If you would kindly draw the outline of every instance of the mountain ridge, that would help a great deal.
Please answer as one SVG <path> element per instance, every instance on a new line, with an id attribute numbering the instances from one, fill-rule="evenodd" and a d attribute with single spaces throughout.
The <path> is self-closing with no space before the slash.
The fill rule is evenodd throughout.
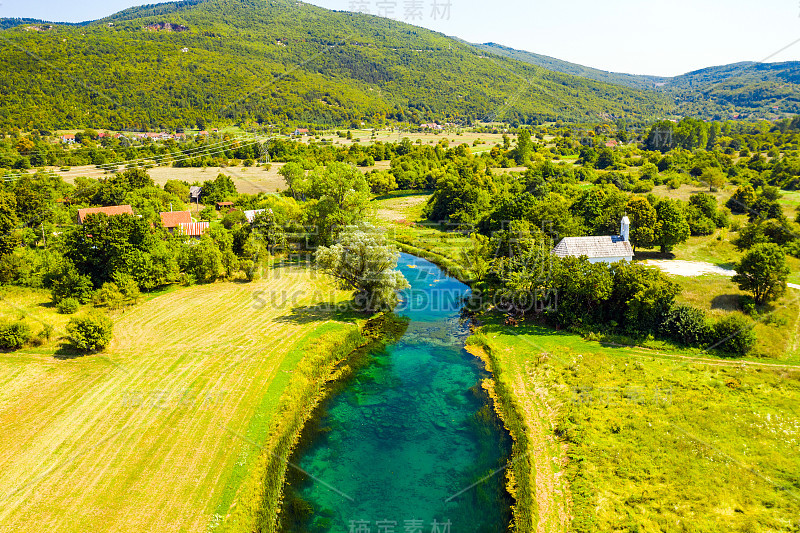
<path id="1" fill-rule="evenodd" d="M 636 122 L 681 116 L 675 98 L 683 105 L 699 105 L 690 97 L 591 79 L 497 54 L 430 30 L 371 15 L 329 10 L 292 0 L 185 0 L 134 7 L 81 25 L 57 24 L 45 31 L 27 31 L 21 26 L 4 30 L 0 42 L 0 81 L 9 90 L 0 104 L 0 124 L 44 129 L 92 126 L 113 129 L 181 128 L 231 123 L 339 126 L 389 122 L 414 123 L 437 121 L 469 125 L 479 121 L 521 123 L 552 121 L 593 122 L 624 119 Z M 721 110 L 700 109 L 707 117 Z"/>

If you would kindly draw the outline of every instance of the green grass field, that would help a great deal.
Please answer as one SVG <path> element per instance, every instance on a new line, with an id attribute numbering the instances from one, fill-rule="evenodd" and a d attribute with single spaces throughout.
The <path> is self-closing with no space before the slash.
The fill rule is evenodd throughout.
<path id="1" fill-rule="evenodd" d="M 794 531 L 800 524 L 800 455 L 796 454 L 800 435 L 800 415 L 796 410 L 800 395 L 800 367 L 761 366 L 625 347 L 604 346 L 570 334 L 562 334 L 533 326 L 509 328 L 490 324 L 482 327 L 473 342 L 489 347 L 497 377 L 511 388 L 516 411 L 523 417 L 531 452 L 522 459 L 531 462 L 534 497 L 538 503 L 540 531 Z M 565 526 L 564 513 L 572 523 L 572 530 Z"/>
<path id="2" fill-rule="evenodd" d="M 65 317 L 54 312 L 44 291 L 10 290 L 5 292 L 0 313 L 8 317 L 26 316 L 35 329 L 38 321 L 53 324 L 56 336 L 38 348 L 0 354 L 0 525 L 7 532 L 36 524 L 36 529 L 58 531 L 210 531 L 242 502 L 241 488 L 265 451 L 258 447 L 270 440 L 282 398 L 305 383 L 294 374 L 302 360 L 320 351 L 330 353 L 335 345 L 356 330 L 353 320 L 313 306 L 321 302 L 338 301 L 350 297 L 303 267 L 288 266 L 270 271 L 268 279 L 252 283 L 219 283 L 171 291 L 114 314 L 115 340 L 103 354 L 76 357 L 63 347 Z"/>

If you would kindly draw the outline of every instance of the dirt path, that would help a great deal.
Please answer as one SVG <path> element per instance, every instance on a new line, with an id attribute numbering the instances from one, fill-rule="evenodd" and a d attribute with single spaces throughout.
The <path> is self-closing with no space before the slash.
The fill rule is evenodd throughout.
<path id="1" fill-rule="evenodd" d="M 531 466 L 528 484 L 532 492 L 531 497 L 536 503 L 534 516 L 537 520 L 536 533 L 568 532 L 571 519 L 568 510 L 570 506 L 570 493 L 560 467 L 567 463 L 566 450 L 559 443 L 554 434 L 557 413 L 557 409 L 550 405 L 546 387 L 528 365 L 502 356 L 503 371 L 511 377 L 516 401 L 512 408 L 518 410 L 517 415 L 521 417 L 524 428 L 524 435 L 514 435 L 526 440 L 528 453 L 522 456 L 514 457 L 513 462 L 529 460 Z M 471 345 L 465 349 L 486 363 L 488 368 L 492 367 L 491 359 L 482 347 Z"/>
<path id="2" fill-rule="evenodd" d="M 539 383 L 535 372 L 529 368 L 516 368 L 514 386 L 527 430 L 530 457 L 533 463 L 535 475 L 534 483 L 538 514 L 537 533 L 549 533 L 568 530 L 570 519 L 567 509 L 569 493 L 562 478 L 563 472 L 557 471 L 559 466 L 567 463 L 563 449 L 558 449 L 559 445 L 553 434 L 556 412 L 548 403 L 547 389 Z"/>

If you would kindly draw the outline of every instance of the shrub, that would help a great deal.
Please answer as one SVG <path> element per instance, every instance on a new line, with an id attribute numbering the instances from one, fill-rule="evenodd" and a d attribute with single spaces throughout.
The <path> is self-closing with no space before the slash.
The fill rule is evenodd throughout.
<path id="1" fill-rule="evenodd" d="M 74 298 L 78 300 L 82 303 L 87 303 L 91 297 L 93 286 L 90 276 L 80 274 L 74 266 L 70 264 L 65 264 L 59 271 L 58 275 L 53 278 L 51 289 L 51 295 L 52 299 L 56 304 L 65 298 Z"/>
<path id="2" fill-rule="evenodd" d="M 75 298 L 70 298 L 63 298 L 57 305 L 58 312 L 62 314 L 74 314 L 78 309 L 81 303 Z"/>
<path id="3" fill-rule="evenodd" d="M 756 341 L 756 336 L 753 330 L 754 323 L 742 315 L 738 314 L 730 314 L 717 321 L 713 328 L 713 342 L 712 347 L 735 356 L 744 356 L 752 349 Z"/>
<path id="4" fill-rule="evenodd" d="M 73 345 L 80 350 L 88 352 L 103 350 L 110 342 L 112 337 L 113 323 L 108 317 L 98 312 L 94 312 L 84 316 L 72 318 L 67 325 L 67 330 L 70 335 Z"/>
<path id="5" fill-rule="evenodd" d="M 31 336 L 30 327 L 25 323 L 20 321 L 9 323 L 4 323 L 0 324 L 0 348 L 7 349 L 18 349 L 25 345 L 30 340 Z"/>
<path id="6" fill-rule="evenodd" d="M 635 184 L 634 189 L 633 187 L 633 192 L 638 193 L 648 193 L 652 191 L 655 185 L 653 181 L 647 180 L 642 180 Z"/>
<path id="7" fill-rule="evenodd" d="M 110 309 L 119 309 L 123 307 L 125 298 L 115 283 L 111 282 L 107 282 L 103 284 L 102 288 L 95 292 L 93 298 L 93 304 L 97 306 L 107 305 Z"/>
<path id="8" fill-rule="evenodd" d="M 680 305 L 671 308 L 666 314 L 662 323 L 659 328 L 662 335 L 674 341 L 687 346 L 701 346 L 708 343 L 712 337 L 712 329 L 703 310 L 687 305 Z"/>

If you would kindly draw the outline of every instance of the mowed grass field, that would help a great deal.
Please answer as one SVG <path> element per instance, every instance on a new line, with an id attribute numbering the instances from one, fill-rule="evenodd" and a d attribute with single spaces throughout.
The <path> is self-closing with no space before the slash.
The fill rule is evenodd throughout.
<path id="1" fill-rule="evenodd" d="M 190 183 L 198 182 L 202 183 L 214 179 L 221 173 L 230 176 L 233 180 L 238 192 L 247 194 L 274 193 L 286 190 L 285 180 L 278 173 L 285 163 L 271 163 L 268 171 L 263 167 L 246 167 L 242 166 L 230 167 L 182 168 L 167 166 L 162 166 L 146 169 L 157 185 L 162 186 L 169 180 L 181 180 Z M 73 184 L 76 177 L 86 177 L 96 179 L 104 179 L 110 177 L 111 173 L 92 166 L 71 167 L 69 171 L 62 172 L 57 168 L 50 169 L 61 177 L 65 182 Z"/>
<path id="2" fill-rule="evenodd" d="M 339 302 L 350 295 L 333 289 L 327 280 L 303 267 L 289 266 L 272 270 L 264 280 L 252 283 L 220 283 L 171 291 L 115 314 L 115 340 L 103 354 L 75 357 L 62 349 L 57 338 L 37 348 L 0 356 L 0 531 L 121 531 L 202 532 L 213 530 L 234 507 L 242 484 L 266 441 L 282 395 L 292 386 L 292 369 L 315 347 L 331 345 L 357 328 L 352 321 L 315 306 L 321 302 Z M 35 326 L 37 319 L 54 325 L 56 337 L 64 334 L 65 317 L 55 314 L 44 291 L 7 291 L 0 306 L 5 317 L 25 316 Z"/>

